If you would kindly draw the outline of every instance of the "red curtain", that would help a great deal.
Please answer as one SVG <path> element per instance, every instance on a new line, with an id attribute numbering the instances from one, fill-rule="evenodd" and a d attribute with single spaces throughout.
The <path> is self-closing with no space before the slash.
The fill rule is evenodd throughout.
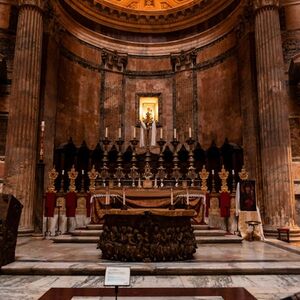
<path id="1" fill-rule="evenodd" d="M 66 195 L 66 217 L 75 217 L 76 210 L 77 204 L 77 194 L 74 192 L 68 192 Z"/>
<path id="2" fill-rule="evenodd" d="M 231 198 L 229 193 L 227 192 L 222 192 L 220 196 L 220 211 L 221 217 L 229 217 L 230 215 L 230 204 Z"/>
<path id="3" fill-rule="evenodd" d="M 210 195 L 208 192 L 206 195 L 206 206 L 205 217 L 208 217 L 209 215 L 210 201 Z"/>
<path id="4" fill-rule="evenodd" d="M 54 217 L 54 212 L 56 204 L 56 194 L 53 192 L 47 192 L 45 196 L 45 217 Z"/>
<path id="5" fill-rule="evenodd" d="M 86 197 L 86 217 L 90 217 L 91 211 L 91 202 L 90 204 L 91 195 L 89 192 Z"/>

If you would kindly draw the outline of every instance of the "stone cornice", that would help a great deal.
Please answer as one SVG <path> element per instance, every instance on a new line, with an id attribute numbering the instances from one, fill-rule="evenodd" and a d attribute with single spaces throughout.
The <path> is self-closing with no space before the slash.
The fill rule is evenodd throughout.
<path id="1" fill-rule="evenodd" d="M 254 7 L 255 10 L 259 10 L 267 7 L 279 8 L 280 2 L 279 0 L 255 0 L 253 1 Z"/>
<path id="2" fill-rule="evenodd" d="M 186 51 L 192 48 L 204 47 L 225 36 L 234 29 L 237 23 L 238 17 L 240 15 L 242 6 L 240 6 L 235 10 L 231 16 L 213 28 L 189 37 L 171 41 L 159 42 L 157 43 L 152 41 L 143 43 L 118 39 L 113 38 L 91 30 L 85 27 L 71 18 L 58 2 L 52 4 L 53 5 L 57 15 L 59 16 L 59 22 L 65 29 L 65 30 L 78 39 L 94 47 L 99 48 L 113 49 L 121 53 L 127 53 L 130 55 L 141 55 L 145 57 L 151 56 L 170 55 L 170 53 L 176 53 L 183 50 Z"/>
<path id="3" fill-rule="evenodd" d="M 42 10 L 44 9 L 45 4 L 45 0 L 18 0 L 18 4 L 20 7 L 25 6 L 30 6 L 38 8 Z"/>
<path id="4" fill-rule="evenodd" d="M 300 5 L 300 0 L 284 0 L 282 1 L 281 2 L 281 6 L 287 6 L 296 5 Z"/>
<path id="5" fill-rule="evenodd" d="M 61 3 L 65 8 L 70 7 L 72 10 L 97 24 L 101 24 L 108 27 L 126 31 L 150 33 L 151 32 L 155 33 L 175 31 L 181 30 L 195 25 L 210 19 L 214 16 L 221 13 L 238 1 L 234 0 L 196 0 L 186 5 L 182 5 L 176 9 L 169 9 L 162 11 L 142 11 L 125 8 L 110 4 L 109 1 L 103 1 L 86 0 L 82 1 L 76 0 L 60 0 Z M 222 16 L 218 16 L 218 21 L 222 20 Z"/>

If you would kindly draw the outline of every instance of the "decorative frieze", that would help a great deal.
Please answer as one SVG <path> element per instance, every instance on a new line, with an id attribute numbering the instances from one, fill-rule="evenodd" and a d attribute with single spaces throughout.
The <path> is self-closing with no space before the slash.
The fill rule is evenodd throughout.
<path id="1" fill-rule="evenodd" d="M 124 71 L 126 70 L 127 64 L 128 62 L 128 58 L 127 54 L 121 54 L 116 51 L 110 51 L 106 49 L 103 49 L 102 52 L 101 56 L 102 60 L 102 64 L 105 68 L 113 70 Z"/>

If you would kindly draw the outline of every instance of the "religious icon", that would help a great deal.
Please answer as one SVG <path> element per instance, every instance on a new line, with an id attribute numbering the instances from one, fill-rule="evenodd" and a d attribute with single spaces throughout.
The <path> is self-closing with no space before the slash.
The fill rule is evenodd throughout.
<path id="1" fill-rule="evenodd" d="M 139 102 L 140 109 L 139 114 L 139 119 L 147 125 L 151 125 L 154 121 L 158 121 L 158 97 L 140 97 Z"/>
<path id="2" fill-rule="evenodd" d="M 241 211 L 256 211 L 256 206 L 255 187 L 255 181 L 253 180 L 244 180 L 246 181 L 242 181 L 240 187 L 240 205 Z"/>

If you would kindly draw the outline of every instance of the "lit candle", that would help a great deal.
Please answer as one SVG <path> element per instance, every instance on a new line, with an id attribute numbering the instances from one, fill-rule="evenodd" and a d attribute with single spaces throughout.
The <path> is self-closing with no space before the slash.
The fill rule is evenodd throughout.
<path id="1" fill-rule="evenodd" d="M 171 206 L 175 205 L 174 204 L 173 195 L 173 190 L 171 187 Z"/>
<path id="2" fill-rule="evenodd" d="M 163 128 L 160 128 L 160 139 L 163 139 Z"/>
<path id="3" fill-rule="evenodd" d="M 62 171 L 62 175 L 64 175 L 65 171 L 63 169 Z"/>
<path id="4" fill-rule="evenodd" d="M 212 175 L 214 175 L 214 168 L 212 171 Z"/>
<path id="5" fill-rule="evenodd" d="M 109 196 L 108 189 L 106 189 L 105 203 L 107 206 L 109 203 Z"/>
<path id="6" fill-rule="evenodd" d="M 187 188 L 187 205 L 189 205 L 189 190 Z"/>
<path id="7" fill-rule="evenodd" d="M 44 132 L 45 128 L 45 121 L 42 121 L 41 124 L 41 131 Z"/>
<path id="8" fill-rule="evenodd" d="M 235 175 L 235 172 L 233 168 L 232 171 L 232 175 Z"/>
<path id="9" fill-rule="evenodd" d="M 84 170 L 82 170 L 82 175 L 84 175 Z"/>
<path id="10" fill-rule="evenodd" d="M 192 136 L 192 131 L 190 126 L 189 131 L 189 138 L 193 137 Z"/>
<path id="11" fill-rule="evenodd" d="M 136 128 L 137 127 L 133 126 L 133 137 L 135 140 L 136 136 Z"/>
<path id="12" fill-rule="evenodd" d="M 177 137 L 177 132 L 175 127 L 174 129 L 174 139 L 178 138 Z"/>
<path id="13" fill-rule="evenodd" d="M 123 206 L 125 206 L 126 202 L 125 192 L 125 188 L 123 188 Z"/>
<path id="14" fill-rule="evenodd" d="M 108 127 L 106 127 L 105 130 L 105 138 L 108 138 Z"/>

